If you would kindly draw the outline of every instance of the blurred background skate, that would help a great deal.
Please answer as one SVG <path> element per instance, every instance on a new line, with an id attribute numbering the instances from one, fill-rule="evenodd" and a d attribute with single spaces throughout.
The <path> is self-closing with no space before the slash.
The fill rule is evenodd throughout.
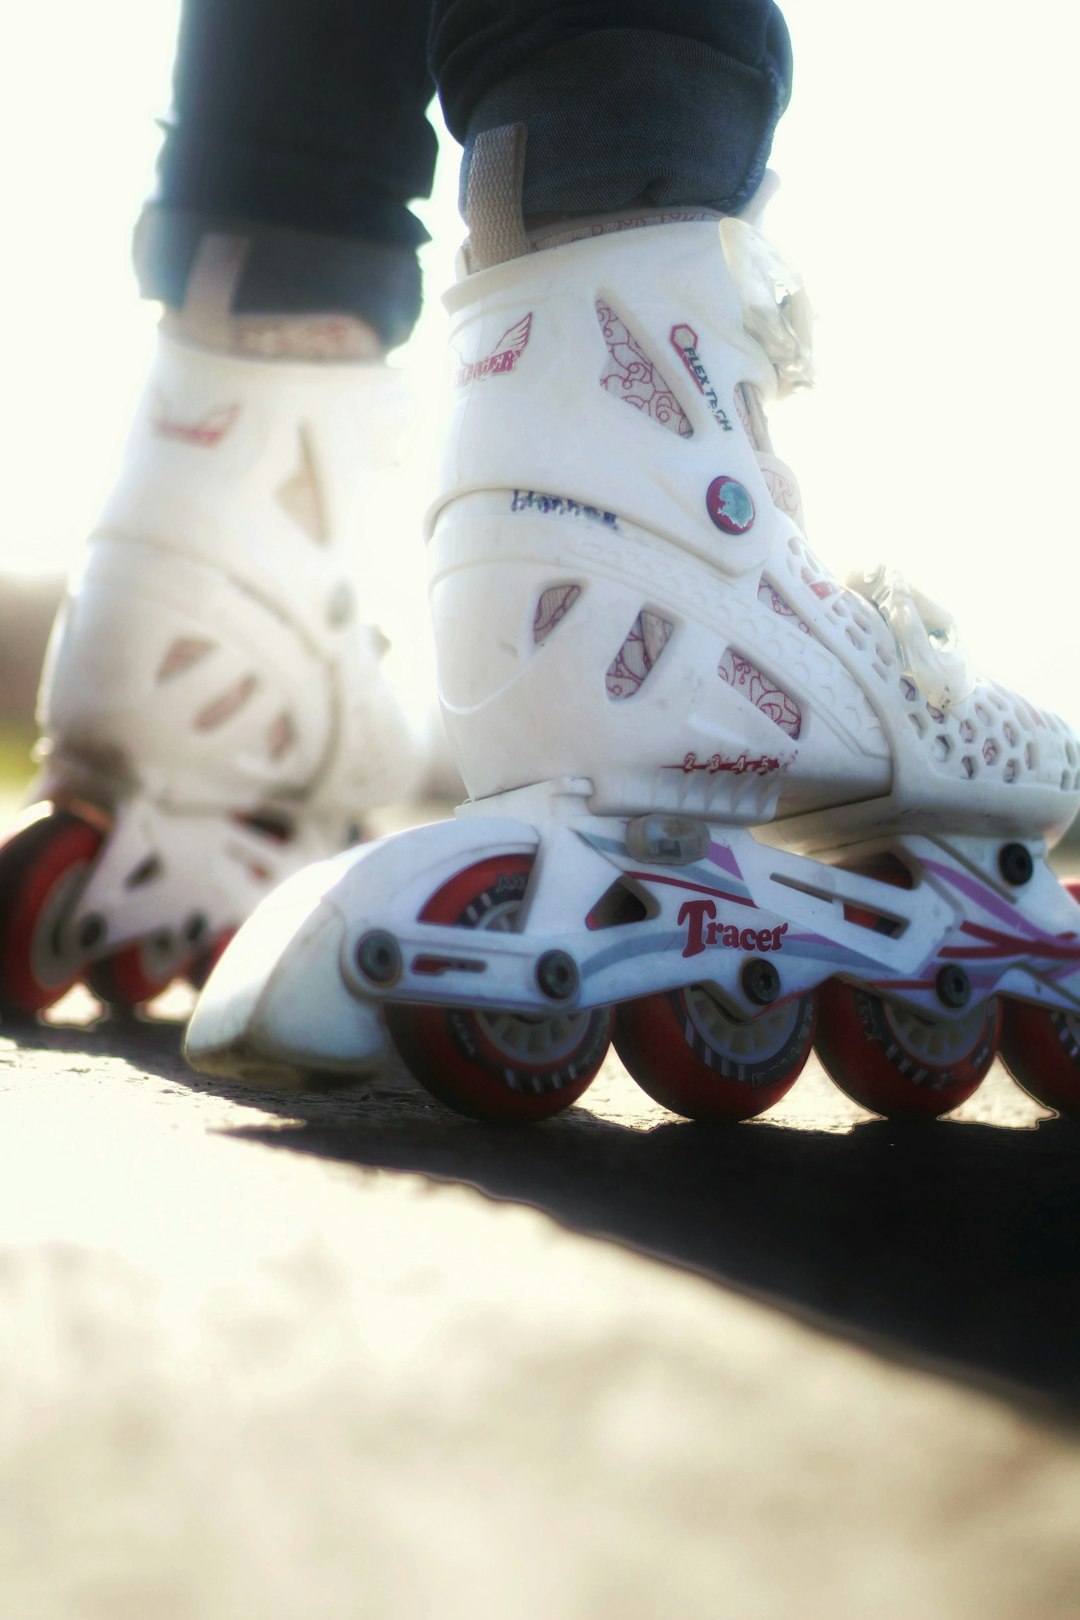
<path id="1" fill-rule="evenodd" d="M 794 253 L 816 309 L 816 394 L 784 412 L 784 455 L 800 469 L 810 541 L 825 546 L 840 575 L 887 556 L 911 581 L 952 604 L 974 663 L 1074 721 L 1080 709 L 1072 604 L 1080 579 L 1068 486 L 1080 334 L 1068 316 L 1074 249 L 1068 210 L 1059 206 L 1071 179 L 1073 48 L 1046 53 L 1039 39 L 990 25 L 972 0 L 945 9 L 923 0 L 872 22 L 846 0 L 788 0 L 785 10 L 798 62 L 794 116 L 781 123 L 771 161 L 785 182 L 769 213 L 769 234 Z M 4 498 L 0 510 L 0 805 L 9 812 L 30 777 L 34 697 L 44 645 L 63 584 L 114 480 L 127 428 L 152 353 L 157 307 L 137 300 L 128 246 L 160 143 L 155 120 L 167 108 L 178 4 L 106 0 L 91 10 L 66 0 L 57 8 L 23 10 L 18 45 L 0 67 L 0 134 L 10 158 L 4 172 L 9 232 L 2 273 L 5 373 L 0 409 Z M 415 207 L 435 239 L 422 253 L 427 301 L 416 335 L 398 354 L 422 409 L 409 462 L 383 487 L 380 619 L 392 641 L 397 675 L 415 714 L 430 707 L 431 669 L 419 520 L 448 369 L 440 299 L 463 231 L 456 211 L 456 147 L 440 129 L 445 150 L 432 199 Z M 1054 28 L 1080 48 L 1080 17 L 1060 13 Z M 854 51 L 888 63 L 888 72 L 853 73 Z M 1001 117 L 1001 85 L 1009 86 L 1009 118 Z"/>

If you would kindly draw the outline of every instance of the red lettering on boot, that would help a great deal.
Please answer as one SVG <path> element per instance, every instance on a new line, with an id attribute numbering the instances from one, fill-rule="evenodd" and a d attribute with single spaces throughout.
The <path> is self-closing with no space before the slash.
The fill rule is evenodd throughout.
<path id="1" fill-rule="evenodd" d="M 713 943 L 715 938 L 714 931 L 711 927 L 709 932 L 713 937 L 707 940 L 703 925 L 706 919 L 715 919 L 716 909 L 714 902 L 710 900 L 688 900 L 683 903 L 678 915 L 678 924 L 688 923 L 687 942 L 682 953 L 684 957 L 690 957 L 704 952 L 707 943 Z"/>

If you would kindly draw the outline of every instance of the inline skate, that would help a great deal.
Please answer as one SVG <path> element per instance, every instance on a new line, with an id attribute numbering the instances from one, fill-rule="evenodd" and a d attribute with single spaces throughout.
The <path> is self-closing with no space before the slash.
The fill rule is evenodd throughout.
<path id="1" fill-rule="evenodd" d="M 46 1008 L 80 979 L 110 1005 L 135 1007 L 182 974 L 199 984 L 226 941 L 263 896 L 291 871 L 354 842 L 363 810 L 407 795 L 416 781 L 418 755 L 413 735 L 381 672 L 384 643 L 357 588 L 357 537 L 363 526 L 366 484 L 390 453 L 406 407 L 385 365 L 220 353 L 164 328 L 120 474 L 54 628 L 39 696 L 40 768 L 26 816 L 0 847 L 0 1016 L 27 1016 Z"/>
<path id="2" fill-rule="evenodd" d="M 738 1120 L 761 1113 L 793 1084 L 814 1045 L 830 1074 L 858 1103 L 894 1117 L 938 1117 L 971 1095 L 999 1051 L 1022 1085 L 1056 1107 L 1080 1101 L 1080 899 L 1052 876 L 1045 857 L 1080 805 L 1080 751 L 1064 723 L 969 670 L 947 613 L 884 568 L 841 586 L 806 545 L 794 477 L 772 452 L 763 404 L 809 380 L 808 322 L 803 291 L 748 220 L 662 214 L 561 223 L 526 238 L 496 156 L 485 168 L 495 197 L 473 198 L 464 275 L 448 296 L 457 386 L 442 480 L 427 523 L 440 701 L 469 796 L 452 821 L 386 839 L 298 874 L 262 905 L 214 970 L 187 1032 L 196 1068 L 261 1085 L 337 1084 L 380 1069 L 395 1050 L 429 1091 L 469 1116 L 526 1122 L 555 1114 L 583 1094 L 612 1041 L 626 1069 L 655 1099 L 688 1118 Z"/>

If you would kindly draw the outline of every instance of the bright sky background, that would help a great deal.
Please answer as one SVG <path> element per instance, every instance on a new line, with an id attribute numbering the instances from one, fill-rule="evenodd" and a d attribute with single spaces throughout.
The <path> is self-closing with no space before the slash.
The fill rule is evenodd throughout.
<path id="1" fill-rule="evenodd" d="M 796 94 L 773 153 L 785 186 L 769 227 L 801 266 L 818 316 L 819 389 L 773 415 L 774 439 L 802 480 L 811 542 L 838 571 L 887 559 L 952 608 L 981 667 L 1080 722 L 1076 622 L 1080 564 L 1075 506 L 1078 360 L 1077 235 L 1073 225 L 1080 14 L 1062 1 L 1024 9 L 1000 0 L 910 0 L 888 7 L 861 0 L 790 0 L 785 9 L 796 47 Z M 127 243 L 158 145 L 153 118 L 166 107 L 177 0 L 60 0 L 16 8 L 0 66 L 0 150 L 5 154 L 0 431 L 4 448 L 0 570 L 44 571 L 68 566 L 107 489 L 152 340 L 153 313 L 135 300 Z M 449 141 L 436 199 L 421 211 L 441 240 L 427 257 L 432 294 L 447 279 L 458 238 L 455 158 Z M 424 395 L 443 374 L 441 308 L 434 296 L 409 354 Z M 411 521 L 402 521 L 400 561 L 416 578 L 421 554 Z"/>

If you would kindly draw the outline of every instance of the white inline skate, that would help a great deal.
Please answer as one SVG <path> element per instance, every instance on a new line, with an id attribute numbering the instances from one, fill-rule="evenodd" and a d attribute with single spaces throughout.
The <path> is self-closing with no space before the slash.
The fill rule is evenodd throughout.
<path id="1" fill-rule="evenodd" d="M 357 590 L 357 544 L 367 483 L 391 450 L 394 383 L 383 364 L 260 359 L 215 352 L 163 334 L 128 445 L 124 466 L 54 630 L 39 700 L 41 770 L 27 816 L 0 848 L 0 1015 L 37 1013 L 81 979 L 109 1003 L 131 1006 L 150 998 L 181 973 L 199 982 L 226 941 L 263 896 L 294 869 L 350 844 L 364 809 L 406 797 L 417 779 L 414 738 L 379 670 L 384 641 L 364 620 L 371 607 Z"/>
<path id="2" fill-rule="evenodd" d="M 882 569 L 842 588 L 814 557 L 801 534 L 796 481 L 771 452 L 760 404 L 807 378 L 804 298 L 744 220 L 596 220 L 525 241 L 496 179 L 494 201 L 474 211 L 469 270 L 449 296 L 458 385 L 441 489 L 430 513 L 431 587 L 442 705 L 470 797 L 454 820 L 385 840 L 299 875 L 263 904 L 212 975 L 187 1034 L 196 1067 L 243 1081 L 297 1086 L 377 1071 L 394 1046 L 427 1089 L 468 1115 L 525 1121 L 554 1114 L 584 1093 L 612 1038 L 630 1075 L 674 1112 L 701 1119 L 746 1119 L 774 1103 L 795 1080 L 814 1045 L 833 1078 L 859 1102 L 890 1116 L 939 1116 L 970 1096 L 1000 1049 L 1020 1082 L 1053 1105 L 1080 1101 L 1080 908 L 1044 860 L 1080 804 L 1080 752 L 1063 722 L 967 671 L 947 615 Z"/>

